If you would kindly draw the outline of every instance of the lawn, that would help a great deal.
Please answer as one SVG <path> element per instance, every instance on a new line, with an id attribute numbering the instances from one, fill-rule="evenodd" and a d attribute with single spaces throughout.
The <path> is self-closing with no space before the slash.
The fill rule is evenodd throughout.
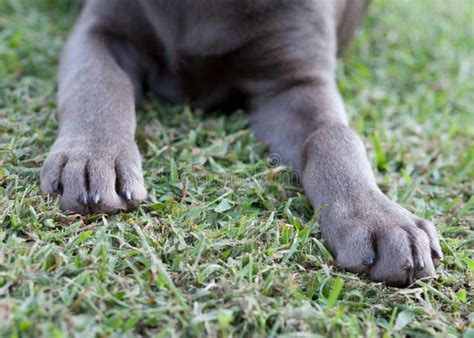
<path id="1" fill-rule="evenodd" d="M 301 188 L 292 184 L 290 169 L 268 164 L 266 147 L 251 135 L 244 112 L 227 115 L 194 111 L 185 106 L 171 106 L 150 97 L 139 109 L 137 140 L 142 153 L 149 198 L 136 212 L 111 216 L 98 215 L 87 217 L 63 214 L 56 203 L 39 192 L 39 169 L 56 134 L 55 97 L 58 54 L 79 9 L 74 0 L 0 0 L 0 337 L 185 336 L 218 337 L 231 336 L 344 337 L 349 336 L 474 337 L 474 6 L 472 0 L 374 0 L 363 28 L 338 69 L 338 79 L 354 129 L 363 136 L 380 186 L 391 198 L 419 216 L 432 220 L 440 231 L 444 256 L 435 278 L 420 281 L 406 289 L 392 288 L 341 270 L 328 253 L 308 201 Z"/>

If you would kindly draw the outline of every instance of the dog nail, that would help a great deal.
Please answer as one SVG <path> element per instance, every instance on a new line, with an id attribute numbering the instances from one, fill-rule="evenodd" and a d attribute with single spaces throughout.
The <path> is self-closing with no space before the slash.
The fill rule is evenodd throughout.
<path id="1" fill-rule="evenodd" d="M 363 263 L 362 264 L 366 266 L 370 266 L 369 267 L 373 265 L 374 261 L 374 257 L 371 255 L 367 255 L 363 261 Z"/>
<path id="2" fill-rule="evenodd" d="M 404 266 L 402 266 L 404 270 L 411 270 L 413 268 L 413 264 L 408 258 L 403 265 Z"/>
<path id="3" fill-rule="evenodd" d="M 122 194 L 123 198 L 127 201 L 130 201 L 132 198 L 130 191 L 126 190 L 124 190 Z"/>
<path id="4" fill-rule="evenodd" d="M 100 201 L 100 194 L 97 192 L 95 192 L 92 198 L 92 200 L 94 204 L 98 204 Z"/>
<path id="5" fill-rule="evenodd" d="M 417 270 L 423 270 L 425 266 L 424 261 L 422 260 L 416 260 L 415 265 Z"/>
<path id="6" fill-rule="evenodd" d="M 439 250 L 432 248 L 431 250 L 431 254 L 433 258 L 437 259 L 441 259 L 442 258 L 442 254 Z"/>
<path id="7" fill-rule="evenodd" d="M 85 206 L 87 206 L 88 202 L 88 198 L 86 194 L 85 193 L 81 193 L 79 197 L 79 203 Z"/>
<path id="8" fill-rule="evenodd" d="M 57 192 L 59 192 L 60 188 L 60 182 L 59 180 L 55 180 L 54 182 L 53 180 L 52 186 L 53 190 Z"/>

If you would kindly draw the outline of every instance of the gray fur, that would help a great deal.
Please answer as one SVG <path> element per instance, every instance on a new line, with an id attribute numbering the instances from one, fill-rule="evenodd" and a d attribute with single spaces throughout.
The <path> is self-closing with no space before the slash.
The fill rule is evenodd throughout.
<path id="1" fill-rule="evenodd" d="M 348 126 L 344 105 L 335 81 L 336 58 L 349 43 L 364 14 L 369 0 L 175 0 L 106 0 L 88 0 L 62 55 L 59 79 L 58 108 L 59 134 L 43 167 L 41 185 L 44 193 L 61 194 L 61 209 L 84 214 L 98 212 L 110 213 L 133 209 L 146 197 L 138 149 L 134 141 L 135 127 L 135 106 L 145 89 L 171 101 L 187 100 L 205 108 L 219 104 L 235 91 L 243 92 L 249 99 L 251 128 L 259 139 L 268 141 L 271 150 L 302 174 L 302 184 L 315 209 L 327 204 L 319 219 L 328 247 L 340 265 L 350 271 L 369 274 L 373 280 L 387 282 L 392 285 L 405 285 L 417 278 L 433 275 L 435 262 L 442 256 L 435 228 L 428 222 L 418 218 L 386 198 L 377 186 L 361 140 Z"/>

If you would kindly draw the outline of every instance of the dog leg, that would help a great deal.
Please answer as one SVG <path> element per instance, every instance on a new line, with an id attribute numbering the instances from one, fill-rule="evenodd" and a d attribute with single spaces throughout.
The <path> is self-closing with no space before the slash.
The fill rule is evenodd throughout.
<path id="1" fill-rule="evenodd" d="M 118 64 L 112 53 L 106 36 L 92 23 L 89 16 L 83 14 L 66 46 L 61 59 L 58 101 L 58 113 L 59 131 L 58 136 L 43 166 L 41 177 L 41 187 L 43 192 L 53 195 L 61 194 L 61 209 L 83 214 L 97 212 L 115 213 L 121 210 L 128 210 L 137 206 L 146 196 L 142 173 L 140 155 L 134 139 L 135 129 L 135 114 L 134 91 L 132 80 Z"/>
<path id="2" fill-rule="evenodd" d="M 374 281 L 384 281 L 391 285 L 402 286 L 411 283 L 414 279 L 434 275 L 435 265 L 442 256 L 435 227 L 431 223 L 412 214 L 386 197 L 377 186 L 372 170 L 362 143 L 358 136 L 349 128 L 342 100 L 336 87 L 335 80 L 330 76 L 321 76 L 276 94 L 263 96 L 254 100 L 255 108 L 251 118 L 251 125 L 258 138 L 269 142 L 271 152 L 279 154 L 284 162 L 292 165 L 302 174 L 302 184 L 315 210 L 324 207 L 319 217 L 320 226 L 330 251 L 341 266 L 350 271 L 369 274 Z"/>

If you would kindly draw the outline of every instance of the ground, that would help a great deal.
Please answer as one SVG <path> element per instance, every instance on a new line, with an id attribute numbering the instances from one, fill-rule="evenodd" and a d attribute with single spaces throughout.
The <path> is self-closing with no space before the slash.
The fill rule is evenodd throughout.
<path id="1" fill-rule="evenodd" d="M 8 337 L 181 336 L 299 336 L 411 336 L 474 336 L 474 184 L 474 70 L 474 6 L 471 0 L 373 1 L 362 30 L 338 68 L 338 81 L 351 118 L 351 124 L 363 137 L 380 186 L 391 198 L 418 215 L 432 220 L 439 229 L 444 256 L 435 278 L 419 281 L 407 289 L 392 288 L 341 270 L 326 250 L 312 209 L 301 188 L 293 184 L 290 170 L 268 161 L 267 147 L 253 138 L 244 112 L 227 115 L 194 111 L 185 106 L 171 106 L 151 98 L 140 108 L 137 140 L 141 149 L 149 198 L 136 212 L 111 216 L 82 217 L 62 214 L 55 202 L 39 192 L 39 169 L 55 136 L 55 95 L 58 55 L 79 8 L 74 0 L 0 0 L 0 335 Z"/>

